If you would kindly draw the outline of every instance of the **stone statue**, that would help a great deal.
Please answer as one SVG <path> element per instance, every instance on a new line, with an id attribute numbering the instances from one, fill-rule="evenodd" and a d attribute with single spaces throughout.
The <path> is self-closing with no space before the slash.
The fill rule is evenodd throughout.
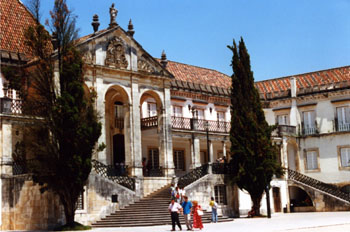
<path id="1" fill-rule="evenodd" d="M 115 21 L 117 16 L 118 10 L 114 8 L 114 3 L 112 3 L 112 6 L 110 8 L 110 22 L 109 26 L 112 27 L 117 25 L 116 21 Z"/>

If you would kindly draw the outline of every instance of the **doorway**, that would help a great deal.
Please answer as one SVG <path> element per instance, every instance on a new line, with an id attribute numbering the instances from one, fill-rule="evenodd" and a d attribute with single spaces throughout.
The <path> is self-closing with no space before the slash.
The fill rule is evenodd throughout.
<path id="1" fill-rule="evenodd" d="M 275 212 L 281 212 L 281 201 L 280 188 L 276 187 L 273 187 L 272 189 L 273 193 L 274 209 Z"/>
<path id="2" fill-rule="evenodd" d="M 113 165 L 120 164 L 122 163 L 125 164 L 125 142 L 124 135 L 122 134 L 115 134 L 113 137 Z"/>

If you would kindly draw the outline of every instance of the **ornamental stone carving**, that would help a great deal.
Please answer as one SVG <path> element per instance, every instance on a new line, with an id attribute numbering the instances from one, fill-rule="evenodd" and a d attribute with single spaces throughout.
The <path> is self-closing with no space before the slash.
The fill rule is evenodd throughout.
<path id="1" fill-rule="evenodd" d="M 126 69 L 128 66 L 128 62 L 125 55 L 125 49 L 123 44 L 121 40 L 115 37 L 109 43 L 107 47 L 106 57 L 105 61 L 105 65 L 121 69 Z"/>
<path id="2" fill-rule="evenodd" d="M 138 71 L 141 71 L 151 73 L 155 72 L 155 69 L 150 63 L 144 56 L 143 54 L 142 56 L 138 58 L 137 67 L 138 67 Z"/>
<path id="3" fill-rule="evenodd" d="M 93 60 L 93 59 L 92 55 L 90 51 L 85 51 L 87 52 L 83 53 L 82 60 L 83 58 L 84 63 L 89 64 L 91 64 Z"/>

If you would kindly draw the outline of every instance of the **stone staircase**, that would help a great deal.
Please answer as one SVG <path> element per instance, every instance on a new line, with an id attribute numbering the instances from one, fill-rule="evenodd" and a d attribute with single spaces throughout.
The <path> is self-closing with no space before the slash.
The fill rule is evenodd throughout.
<path id="1" fill-rule="evenodd" d="M 294 182 L 299 184 L 313 189 L 327 195 L 336 199 L 343 202 L 343 203 L 350 204 L 350 195 L 340 190 L 337 186 L 330 184 L 325 183 L 302 174 L 296 171 L 289 169 L 287 169 L 288 173 L 288 179 Z"/>
<path id="2" fill-rule="evenodd" d="M 95 223 L 92 224 L 92 227 L 123 227 L 144 226 L 171 225 L 170 215 L 168 211 L 168 207 L 170 202 L 170 186 L 167 186 L 144 198 L 139 201 L 134 203 L 119 211 L 117 211 Z M 211 212 L 204 212 L 202 219 L 203 223 L 210 223 L 211 219 Z M 219 222 L 233 221 L 233 219 L 227 218 L 228 217 L 219 216 Z M 184 230 L 186 228 L 183 216 L 180 216 L 180 221 Z"/>

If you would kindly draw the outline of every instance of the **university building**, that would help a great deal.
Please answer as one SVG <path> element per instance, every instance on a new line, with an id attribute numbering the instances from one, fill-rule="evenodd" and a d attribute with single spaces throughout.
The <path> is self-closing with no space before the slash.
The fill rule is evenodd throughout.
<path id="1" fill-rule="evenodd" d="M 229 171 L 225 163 L 219 160 L 230 160 L 230 92 L 231 80 L 229 76 L 214 70 L 167 60 L 164 50 L 159 59 L 152 57 L 135 39 L 131 20 L 125 31 L 116 21 L 112 14 L 109 28 L 98 30 L 98 16 L 94 16 L 92 34 L 79 38 L 76 45 L 82 53 L 86 68 L 85 77 L 86 89 L 93 88 L 97 93 L 96 108 L 100 115 L 103 128 L 99 143 L 106 143 L 106 149 L 93 155 L 93 168 L 78 205 L 75 219 L 85 224 L 104 225 L 101 220 L 117 211 L 122 212 L 138 202 L 168 190 L 171 182 L 183 187 L 191 200 L 198 200 L 203 207 L 209 210 L 208 201 L 213 195 L 220 206 L 219 213 L 225 216 L 235 217 L 246 214 L 252 206 L 249 195 L 226 182 Z M 285 175 L 272 178 L 270 196 L 272 212 L 328 211 L 349 209 L 350 175 L 350 66 L 342 67 L 256 82 L 256 87 L 260 94 L 267 122 L 272 125 L 279 124 L 273 135 L 273 142 L 280 148 L 280 163 L 286 170 Z M 0 157 L 1 161 L 0 198 L 0 224 L 2 230 L 16 230 L 45 229 L 64 222 L 64 216 L 58 197 L 49 192 L 41 194 L 24 167 L 14 162 L 13 155 L 17 143 L 21 141 L 23 134 L 20 128 L 31 120 L 21 112 L 21 99 L 16 91 L 8 88 L 6 77 L 0 71 Z M 28 25 L 34 24 L 33 17 L 19 0 L 2 0 L 0 4 L 0 41 L 1 67 L 25 65 L 33 58 L 24 45 L 24 32 Z M 265 199 L 262 200 L 262 212 L 266 211 Z"/>

